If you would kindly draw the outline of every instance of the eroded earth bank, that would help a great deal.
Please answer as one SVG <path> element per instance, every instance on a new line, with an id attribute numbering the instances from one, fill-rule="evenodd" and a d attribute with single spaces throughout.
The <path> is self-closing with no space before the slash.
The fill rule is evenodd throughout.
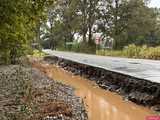
<path id="1" fill-rule="evenodd" d="M 118 75 L 114 73 L 97 68 L 76 63 L 54 57 L 48 56 L 42 59 L 31 59 L 30 62 L 31 64 L 20 65 L 16 65 L 0 66 L 0 120 L 88 120 L 86 119 L 93 120 L 145 120 L 147 116 L 158 115 L 158 112 L 154 112 L 159 110 L 159 84 L 143 81 L 140 83 L 133 78 L 121 75 Z"/>
<path id="2" fill-rule="evenodd" d="M 154 96 L 153 92 L 157 91 L 158 84 L 146 83 L 142 81 L 141 85 L 147 84 L 139 89 L 140 83 L 136 82 L 136 80 L 134 84 L 134 78 L 129 77 L 121 75 L 113 76 L 116 74 L 110 72 L 84 65 L 76 63 L 55 57 L 48 56 L 41 60 L 35 60 L 32 65 L 37 68 L 43 72 L 51 78 L 52 78 L 63 83 L 74 87 L 76 91 L 76 95 L 84 99 L 85 106 L 88 113 L 89 120 L 141 120 L 145 120 L 147 116 L 157 115 L 159 113 L 154 111 L 159 109 L 159 92 Z M 117 79 L 120 82 L 116 82 Z M 148 85 L 154 85 L 149 87 Z M 143 90 L 144 92 L 140 91 Z M 120 85 L 123 84 L 123 86 Z"/>
<path id="3" fill-rule="evenodd" d="M 147 81 L 148 80 L 139 79 L 129 76 L 118 73 L 116 73 L 102 69 L 103 68 L 98 68 L 82 64 L 71 61 L 56 57 L 49 56 L 44 58 L 45 60 L 46 61 L 56 64 L 66 70 L 71 72 L 75 75 L 79 75 L 90 80 L 95 82 L 102 88 L 110 91 L 115 92 L 121 95 L 126 99 L 141 105 L 148 106 L 154 108 L 154 110 L 159 111 L 160 111 L 160 84 L 158 83 Z"/>

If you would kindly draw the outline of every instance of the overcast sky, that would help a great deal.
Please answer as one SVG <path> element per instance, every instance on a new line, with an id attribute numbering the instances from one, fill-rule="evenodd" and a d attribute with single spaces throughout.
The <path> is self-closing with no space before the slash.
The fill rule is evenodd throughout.
<path id="1" fill-rule="evenodd" d="M 160 8 L 160 0 L 151 0 L 151 2 L 149 6 L 152 7 L 156 7 Z"/>

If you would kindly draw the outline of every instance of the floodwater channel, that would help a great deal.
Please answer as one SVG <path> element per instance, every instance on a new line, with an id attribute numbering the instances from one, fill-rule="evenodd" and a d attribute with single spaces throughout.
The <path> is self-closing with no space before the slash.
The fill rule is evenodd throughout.
<path id="1" fill-rule="evenodd" d="M 76 94 L 77 96 L 81 97 L 84 101 L 88 114 L 89 120 L 146 120 L 146 117 L 149 116 L 155 115 L 155 113 L 149 109 L 141 106 L 139 106 L 131 102 L 123 100 L 121 96 L 106 90 L 104 90 L 98 87 L 95 83 L 84 78 L 79 76 L 75 76 L 71 73 L 64 70 L 54 65 L 45 64 L 41 64 L 41 71 L 43 68 L 43 72 L 44 72 L 50 77 L 58 81 L 71 86 L 75 88 Z"/>

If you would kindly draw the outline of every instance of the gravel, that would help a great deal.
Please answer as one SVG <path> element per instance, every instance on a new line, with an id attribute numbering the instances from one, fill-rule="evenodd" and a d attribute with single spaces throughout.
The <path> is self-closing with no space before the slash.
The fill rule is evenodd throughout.
<path id="1" fill-rule="evenodd" d="M 8 66 L 0 66 L 0 120 L 88 120 L 87 115 L 84 106 L 83 102 L 79 97 L 75 96 L 74 91 L 74 89 L 69 86 L 64 85 L 61 83 L 56 82 L 46 76 L 38 70 L 34 68 L 27 67 L 23 67 L 19 65 L 10 65 Z"/>

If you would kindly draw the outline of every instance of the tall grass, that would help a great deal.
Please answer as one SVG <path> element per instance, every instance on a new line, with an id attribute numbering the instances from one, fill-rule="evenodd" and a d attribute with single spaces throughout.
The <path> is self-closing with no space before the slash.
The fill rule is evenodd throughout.
<path id="1" fill-rule="evenodd" d="M 99 55 L 112 56 L 123 57 L 134 58 L 147 59 L 151 59 L 160 60 L 160 46 L 156 47 L 147 47 L 146 45 L 142 46 L 137 46 L 133 44 L 130 45 L 126 47 L 122 50 L 98 50 L 96 53 Z"/>
<path id="2" fill-rule="evenodd" d="M 44 52 L 37 50 L 33 50 L 32 56 L 35 57 L 42 57 L 46 55 Z"/>

